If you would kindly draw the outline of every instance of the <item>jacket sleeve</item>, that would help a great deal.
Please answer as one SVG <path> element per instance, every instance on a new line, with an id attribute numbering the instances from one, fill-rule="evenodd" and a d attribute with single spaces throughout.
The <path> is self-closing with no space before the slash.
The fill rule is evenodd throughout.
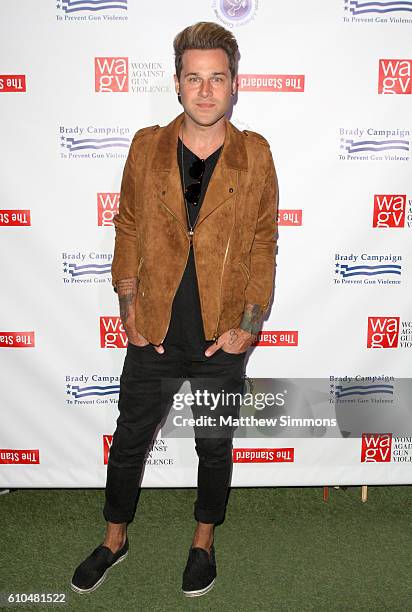
<path id="1" fill-rule="evenodd" d="M 245 293 L 245 304 L 258 304 L 262 307 L 263 313 L 267 311 L 272 295 L 274 283 L 276 260 L 276 253 L 278 225 L 277 221 L 278 201 L 278 181 L 270 149 L 268 147 L 268 168 L 266 174 L 265 182 L 259 208 L 258 218 L 250 254 L 250 278 Z"/>
<path id="2" fill-rule="evenodd" d="M 119 212 L 114 216 L 113 221 L 115 228 L 115 240 L 114 255 L 111 268 L 112 280 L 113 287 L 115 287 L 117 281 L 123 279 L 137 277 L 138 259 L 136 230 L 135 209 L 135 184 L 136 180 L 135 171 L 135 161 L 136 134 L 131 144 L 126 162 L 124 167 L 121 185 L 119 208 Z"/>

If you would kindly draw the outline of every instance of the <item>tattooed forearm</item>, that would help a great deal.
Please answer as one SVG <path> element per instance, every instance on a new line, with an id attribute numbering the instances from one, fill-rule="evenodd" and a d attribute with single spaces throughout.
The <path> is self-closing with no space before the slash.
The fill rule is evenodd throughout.
<path id="1" fill-rule="evenodd" d="M 262 320 L 263 316 L 263 310 L 261 306 L 257 304 L 247 304 L 244 311 L 242 320 L 239 327 L 253 335 L 257 334 L 261 327 Z"/>
<path id="2" fill-rule="evenodd" d="M 125 325 L 131 311 L 135 302 L 137 291 L 137 278 L 126 279 L 117 281 L 116 285 L 119 301 L 120 313 L 120 317 L 123 325 Z"/>
<path id="3" fill-rule="evenodd" d="M 127 278 L 129 279 L 124 279 L 116 281 L 116 287 L 119 297 L 125 295 L 136 294 L 137 290 L 137 278 Z"/>
<path id="4" fill-rule="evenodd" d="M 130 312 L 130 307 L 134 304 L 135 298 L 135 296 L 131 295 L 126 295 L 128 296 L 119 297 L 120 316 L 122 324 L 125 326 L 129 316 Z"/>

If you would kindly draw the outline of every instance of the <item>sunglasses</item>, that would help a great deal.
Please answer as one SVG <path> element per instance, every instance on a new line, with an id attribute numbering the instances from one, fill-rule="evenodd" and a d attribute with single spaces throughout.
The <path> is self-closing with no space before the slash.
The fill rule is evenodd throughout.
<path id="1" fill-rule="evenodd" d="M 189 169 L 189 173 L 192 179 L 198 181 L 186 187 L 185 192 L 185 197 L 188 202 L 193 205 L 197 205 L 200 198 L 202 182 L 201 181 L 205 171 L 205 162 L 201 159 L 196 159 L 191 165 Z"/>

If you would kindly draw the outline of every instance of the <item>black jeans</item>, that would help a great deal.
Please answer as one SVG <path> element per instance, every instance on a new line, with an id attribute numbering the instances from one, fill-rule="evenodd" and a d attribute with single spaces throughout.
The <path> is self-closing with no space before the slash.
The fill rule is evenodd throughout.
<path id="1" fill-rule="evenodd" d="M 205 340 L 201 318 L 193 258 L 191 256 L 180 286 L 173 303 L 171 320 L 166 338 L 163 343 L 165 354 L 158 354 L 151 344 L 141 347 L 129 343 L 120 382 L 119 414 L 110 452 L 107 470 L 106 499 L 103 513 L 106 520 L 115 523 L 129 522 L 133 520 L 146 454 L 164 414 L 161 380 L 176 378 L 176 393 L 184 379 L 205 379 L 219 377 L 219 388 L 231 393 L 242 393 L 244 380 L 244 358 L 247 353 L 231 354 L 219 349 L 212 357 L 205 357 L 204 350 L 214 342 Z M 207 523 L 218 523 L 223 521 L 232 468 L 232 433 L 226 427 L 224 437 L 219 437 L 219 429 L 214 437 L 205 437 L 204 430 L 195 428 L 195 446 L 199 460 L 197 499 L 195 503 L 194 514 L 196 520 Z M 192 408 L 194 418 L 198 410 L 195 404 Z"/>

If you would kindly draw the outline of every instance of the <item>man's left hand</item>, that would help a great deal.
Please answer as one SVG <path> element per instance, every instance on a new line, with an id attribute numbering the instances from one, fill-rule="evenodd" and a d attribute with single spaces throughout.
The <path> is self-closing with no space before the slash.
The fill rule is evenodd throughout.
<path id="1" fill-rule="evenodd" d="M 217 350 L 221 349 L 225 352 L 235 354 L 244 353 L 256 339 L 256 335 L 250 333 L 240 328 L 233 328 L 226 331 L 218 337 L 217 341 L 207 348 L 204 354 L 208 357 L 214 354 Z"/>

